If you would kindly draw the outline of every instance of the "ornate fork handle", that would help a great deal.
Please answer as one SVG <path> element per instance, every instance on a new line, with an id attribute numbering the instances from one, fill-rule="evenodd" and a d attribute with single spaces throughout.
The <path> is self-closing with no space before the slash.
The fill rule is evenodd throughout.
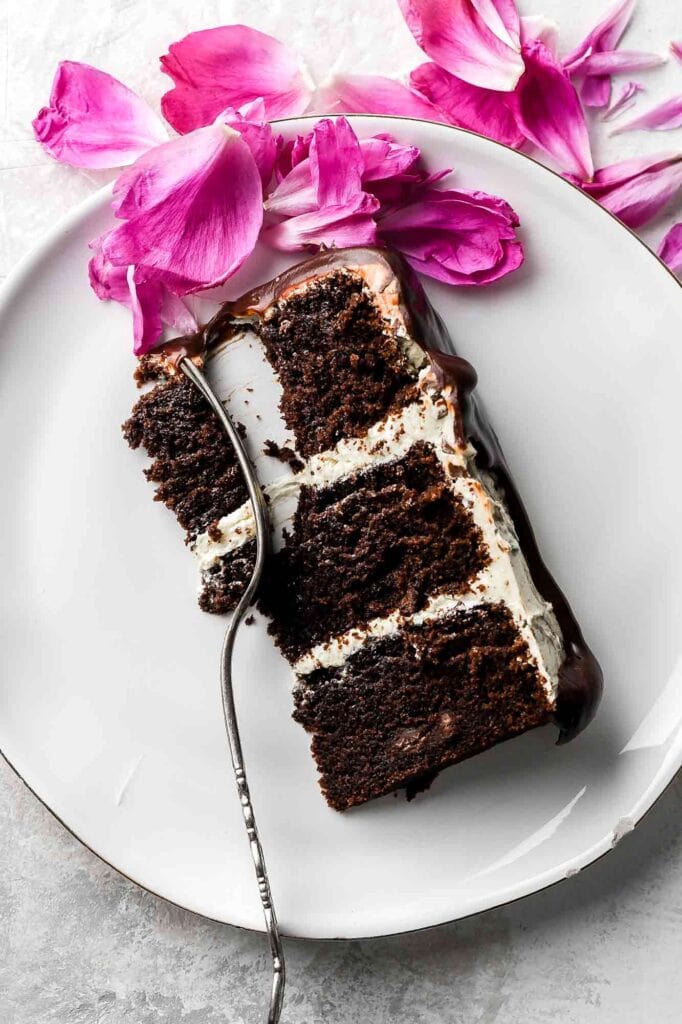
<path id="1" fill-rule="evenodd" d="M 234 611 L 226 630 L 222 649 L 220 673 L 221 693 L 225 723 L 236 783 L 252 855 L 271 953 L 273 969 L 273 982 L 267 1024 L 278 1024 L 281 1014 L 285 984 L 285 961 L 263 851 L 258 832 L 247 780 L 235 706 L 232 676 L 232 658 L 235 639 L 240 624 L 254 597 L 262 575 L 269 544 L 269 530 L 266 504 L 252 465 L 241 438 L 225 409 L 203 373 L 190 359 L 185 357 L 180 361 L 180 368 L 205 398 L 219 420 L 222 429 L 235 450 L 253 510 L 256 529 L 256 559 L 251 577 Z"/>

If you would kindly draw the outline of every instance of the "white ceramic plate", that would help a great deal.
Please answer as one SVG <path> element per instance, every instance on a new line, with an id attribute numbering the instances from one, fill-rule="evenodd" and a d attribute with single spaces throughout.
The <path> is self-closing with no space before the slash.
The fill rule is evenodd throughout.
<path id="1" fill-rule="evenodd" d="M 682 292 L 674 279 L 638 240 L 604 211 L 552 173 L 515 152 L 461 131 L 407 120 L 359 118 L 355 124 L 362 135 L 384 130 L 421 147 L 430 166 L 454 165 L 459 185 L 501 193 L 520 214 L 527 253 L 526 268 L 499 286 L 474 292 L 427 286 L 463 354 L 479 368 L 480 386 L 549 563 L 566 592 L 605 671 L 606 695 L 595 723 L 571 745 L 556 749 L 551 727 L 522 737 L 447 771 L 413 804 L 392 796 L 340 816 L 327 808 L 318 790 L 306 734 L 290 719 L 289 671 L 265 635 L 262 621 L 243 632 L 237 648 L 237 697 L 251 785 L 283 931 L 303 936 L 370 936 L 435 925 L 523 896 L 574 873 L 608 850 L 649 808 L 681 763 L 682 477 L 679 471 Z M 110 222 L 104 191 L 69 216 L 17 271 L 2 297 L 0 367 L 0 579 L 0 749 L 30 787 L 86 845 L 139 884 L 185 907 L 225 922 L 261 929 L 261 914 L 228 761 L 216 681 L 222 623 L 196 608 L 194 565 L 173 518 L 152 496 L 142 474 L 143 456 L 129 452 L 119 430 L 135 398 L 128 316 L 116 307 L 98 304 L 87 285 L 87 242 Z M 226 291 L 232 296 L 280 267 L 262 252 Z M 309 125 L 291 121 L 283 126 L 288 135 Z"/>

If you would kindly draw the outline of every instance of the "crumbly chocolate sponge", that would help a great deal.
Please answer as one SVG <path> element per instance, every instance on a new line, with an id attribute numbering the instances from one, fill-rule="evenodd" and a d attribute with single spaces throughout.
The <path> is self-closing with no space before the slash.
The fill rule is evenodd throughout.
<path id="1" fill-rule="evenodd" d="M 330 448 L 345 437 L 362 435 L 369 426 L 403 405 L 414 394 L 416 371 L 409 363 L 396 338 L 389 332 L 360 275 L 339 270 L 312 281 L 305 288 L 274 304 L 255 327 L 263 342 L 269 360 L 279 377 L 283 390 L 281 410 L 288 427 L 294 432 L 297 450 L 306 457 Z"/>
<path id="2" fill-rule="evenodd" d="M 217 560 L 214 564 L 202 574 L 199 598 L 199 606 L 203 611 L 215 614 L 226 614 L 235 608 L 254 570 L 256 550 L 255 542 L 251 541 Z"/>
<path id="3" fill-rule="evenodd" d="M 470 610 L 456 612 L 388 637 L 370 640 L 339 668 L 322 668 L 305 677 L 295 693 L 295 718 L 313 735 L 312 751 L 321 774 L 320 785 L 329 804 L 340 811 L 403 787 L 413 792 L 426 787 L 443 768 L 480 752 L 497 743 L 548 721 L 551 711 L 536 668 L 508 610 L 502 605 L 481 605 Z"/>
<path id="4" fill-rule="evenodd" d="M 145 473 L 148 479 L 157 484 L 155 497 L 173 511 L 180 524 L 187 532 L 188 541 L 245 502 L 248 497 L 234 451 L 226 442 L 216 418 L 201 395 L 184 375 L 179 374 L 155 386 L 138 400 L 122 429 L 130 448 L 143 447 L 153 461 Z"/>
<path id="5" fill-rule="evenodd" d="M 431 445 L 418 441 L 402 459 L 382 464 L 321 489 L 304 486 L 285 547 L 270 560 L 261 594 L 261 609 L 272 618 L 271 630 L 285 654 L 294 659 L 312 645 L 396 610 L 409 614 L 422 608 L 427 598 L 445 590 L 462 592 L 489 560 L 479 529 L 459 498 L 452 491 Z"/>

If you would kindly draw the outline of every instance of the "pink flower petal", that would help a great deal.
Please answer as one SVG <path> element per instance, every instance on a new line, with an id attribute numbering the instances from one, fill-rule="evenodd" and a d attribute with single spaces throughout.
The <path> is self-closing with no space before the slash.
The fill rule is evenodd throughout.
<path id="1" fill-rule="evenodd" d="M 375 239 L 376 231 L 373 215 L 379 206 L 378 199 L 363 190 L 365 163 L 362 147 L 346 118 L 340 117 L 335 120 L 325 119 L 318 121 L 314 127 L 309 156 L 294 167 L 268 199 L 266 208 L 270 217 L 286 215 L 288 219 L 267 228 L 264 237 L 267 242 L 277 248 L 292 251 L 314 245 L 335 245 L 364 244 Z M 388 147 L 379 154 L 374 140 L 367 149 L 371 173 L 376 175 L 414 162 L 414 153 L 394 152 Z"/>
<path id="2" fill-rule="evenodd" d="M 134 353 L 139 356 L 151 350 L 163 340 L 163 324 L 174 327 L 183 334 L 194 333 L 198 327 L 196 320 L 180 298 L 172 294 L 156 279 L 147 280 L 137 267 L 130 266 L 127 273 L 130 297 L 130 306 L 133 316 Z"/>
<path id="3" fill-rule="evenodd" d="M 412 266 L 421 273 L 452 285 L 463 286 L 483 285 L 499 279 L 519 267 L 523 261 L 523 249 L 515 234 L 518 219 L 512 209 L 503 200 L 482 193 L 457 190 L 443 190 L 428 187 L 418 191 L 412 203 L 381 218 L 378 225 L 380 239 L 401 251 Z"/>
<path id="4" fill-rule="evenodd" d="M 515 0 L 472 0 L 472 5 L 480 16 L 497 37 L 518 49 L 520 41 L 520 19 Z"/>
<path id="5" fill-rule="evenodd" d="M 321 92 L 318 102 L 324 110 L 342 113 L 365 113 L 409 116 L 437 122 L 446 120 L 442 113 L 426 97 L 398 82 L 385 77 L 365 75 L 337 75 Z"/>
<path id="6" fill-rule="evenodd" d="M 584 106 L 595 108 L 600 108 L 604 107 L 609 103 L 611 95 L 611 77 L 603 75 L 593 75 L 585 78 L 582 83 L 580 90 L 580 96 Z"/>
<path id="7" fill-rule="evenodd" d="M 130 266 L 127 271 L 127 281 L 129 288 L 130 302 L 133 318 L 134 352 L 138 356 L 153 349 L 160 339 L 162 334 L 163 326 L 160 313 L 161 301 L 161 285 L 158 280 L 148 281 L 141 279 L 134 266 Z"/>
<path id="8" fill-rule="evenodd" d="M 183 300 L 163 286 L 160 314 L 163 323 L 174 328 L 183 335 L 191 334 L 197 331 L 199 326 L 194 315 Z"/>
<path id="9" fill-rule="evenodd" d="M 420 150 L 414 146 L 407 146 L 397 143 L 390 135 L 382 134 L 360 141 L 360 148 L 363 162 L 362 177 L 363 185 L 384 180 L 403 175 L 413 169 L 420 156 Z"/>
<path id="10" fill-rule="evenodd" d="M 169 47 L 169 53 L 161 58 L 161 69 L 173 79 L 174 87 L 162 97 L 162 110 L 169 123 L 181 134 L 209 124 L 227 107 L 237 108 L 258 98 L 264 99 L 267 120 L 301 114 L 307 107 L 311 93 L 297 61 L 282 43 L 270 36 L 243 25 L 231 25 L 191 33 Z"/>
<path id="11" fill-rule="evenodd" d="M 563 61 L 564 67 L 569 73 L 582 72 L 582 66 L 587 58 L 593 54 L 614 50 L 630 20 L 636 0 L 620 0 L 607 14 L 588 34 L 582 41 Z"/>
<path id="12" fill-rule="evenodd" d="M 148 278 L 142 270 L 133 267 L 115 266 L 104 256 L 101 248 L 106 235 L 90 243 L 95 252 L 89 264 L 89 274 L 91 287 L 100 300 L 116 302 L 133 311 L 134 349 L 137 355 L 152 348 L 160 340 L 163 324 L 174 327 L 183 335 L 197 330 L 198 326 L 195 318 L 182 300 L 168 291 L 160 279 L 153 274 Z"/>
<path id="13" fill-rule="evenodd" d="M 410 76 L 410 83 L 442 110 L 449 123 L 481 134 L 515 148 L 519 148 L 525 143 L 525 137 L 518 127 L 506 101 L 508 94 L 480 88 L 469 84 L 455 77 L 434 63 L 425 63 L 413 70 Z"/>
<path id="14" fill-rule="evenodd" d="M 166 193 L 176 187 L 176 171 L 171 160 L 158 159 L 158 154 L 150 152 L 139 159 L 133 167 L 122 172 L 114 183 L 113 209 L 119 217 L 128 218 L 159 202 Z M 238 111 L 228 109 L 222 112 L 216 120 L 216 124 L 224 124 L 240 133 L 249 147 L 260 172 L 263 184 L 267 185 L 272 175 L 277 149 L 277 142 L 273 135 L 271 126 L 263 121 L 264 105 L 262 100 L 257 100 Z"/>
<path id="15" fill-rule="evenodd" d="M 246 142 L 239 133 L 225 125 L 213 124 L 159 146 L 122 175 L 126 182 L 116 192 L 116 209 L 119 217 L 127 216 L 128 220 L 105 236 L 103 244 L 104 255 L 116 265 L 130 265 L 156 271 L 169 289 L 179 294 L 221 283 L 239 268 L 255 247 L 262 221 L 262 185 L 257 165 Z"/>
<path id="16" fill-rule="evenodd" d="M 103 254 L 100 246 L 102 241 L 98 239 L 91 243 L 91 248 L 95 249 L 95 254 L 91 259 L 88 266 L 90 284 L 92 289 L 101 301 L 114 301 L 120 304 L 130 307 L 130 292 L 127 277 L 127 266 L 114 266 Z"/>
<path id="17" fill-rule="evenodd" d="M 395 142 L 390 136 L 384 135 L 360 141 L 364 164 L 362 182 L 366 191 L 372 194 L 379 200 L 383 211 L 396 204 L 404 204 L 417 186 L 422 186 L 428 182 L 435 182 L 449 174 L 451 169 L 447 168 L 429 175 L 425 171 L 420 164 L 420 152 L 417 147 L 403 146 Z M 383 152 L 379 145 L 387 146 Z"/>
<path id="18" fill-rule="evenodd" d="M 281 136 L 277 139 L 277 150 L 275 162 L 275 180 L 279 184 L 292 169 L 308 157 L 312 132 L 304 136 L 297 136 L 296 139 L 285 142 Z"/>
<path id="19" fill-rule="evenodd" d="M 682 188 L 682 153 L 673 153 L 640 157 L 619 162 L 600 169 L 595 173 L 592 182 L 582 183 L 576 179 L 571 179 L 631 228 L 639 228 L 655 217 Z"/>
<path id="20" fill-rule="evenodd" d="M 310 151 L 310 165 L 312 181 L 316 192 L 318 206 L 346 205 L 354 202 L 362 192 L 362 176 L 364 168 L 364 162 L 359 142 L 349 122 L 343 117 L 338 117 L 335 122 L 330 119 L 321 119 L 314 127 Z"/>
<path id="21" fill-rule="evenodd" d="M 636 130 L 670 130 L 682 127 L 682 94 L 668 100 L 624 124 L 613 129 L 610 134 L 614 135 Z"/>
<path id="22" fill-rule="evenodd" d="M 270 214 L 286 217 L 292 217 L 311 212 L 317 207 L 317 197 L 313 183 L 310 162 L 310 158 L 306 157 L 294 166 L 290 170 L 265 200 L 265 209 Z"/>
<path id="23" fill-rule="evenodd" d="M 673 41 L 670 45 L 670 48 L 674 56 L 682 63 L 682 42 Z"/>
<path id="24" fill-rule="evenodd" d="M 585 117 L 575 89 L 558 61 L 542 42 L 536 40 L 524 44 L 523 49 L 526 71 L 514 93 L 509 94 L 507 101 L 519 127 L 526 137 L 555 160 L 562 170 L 574 174 L 583 180 L 592 177 L 593 165 Z"/>
<path id="25" fill-rule="evenodd" d="M 581 65 L 580 73 L 590 76 L 595 75 L 599 76 L 650 69 L 664 64 L 667 60 L 659 54 L 646 52 L 618 50 L 599 52 L 587 56 Z"/>
<path id="26" fill-rule="evenodd" d="M 636 101 L 636 95 L 641 92 L 645 91 L 642 85 L 633 81 L 625 84 L 603 115 L 601 120 L 610 121 L 631 107 Z"/>
<path id="27" fill-rule="evenodd" d="M 651 69 L 665 63 L 665 59 L 657 54 L 632 51 L 606 51 L 592 54 L 585 58 L 578 73 L 586 75 L 581 88 L 581 97 L 585 106 L 597 108 L 607 106 L 611 96 L 611 75 L 620 73 Z"/>
<path id="28" fill-rule="evenodd" d="M 277 143 L 270 125 L 266 122 L 264 101 L 260 99 L 237 110 L 228 109 L 219 116 L 218 121 L 227 125 L 240 133 L 249 147 L 259 170 L 264 188 L 269 183 L 273 172 L 277 149 Z"/>
<path id="29" fill-rule="evenodd" d="M 594 59 L 602 53 L 614 51 L 631 18 L 636 0 L 620 0 L 573 51 L 563 61 L 565 68 L 570 75 L 586 76 L 581 88 L 581 97 L 586 106 L 599 108 L 608 105 L 611 94 L 611 82 L 607 72 L 599 72 L 597 63 L 591 72 L 586 69 L 587 62 Z M 623 72 L 626 68 L 615 69 Z"/>
<path id="30" fill-rule="evenodd" d="M 407 172 L 378 182 L 369 182 L 366 187 L 380 202 L 381 215 L 385 215 L 397 208 L 401 208 L 412 201 L 416 192 L 429 185 L 434 185 L 450 174 L 453 169 L 447 168 L 429 175 L 418 166 Z"/>
<path id="31" fill-rule="evenodd" d="M 115 78 L 86 64 L 66 61 L 59 64 L 53 82 L 49 106 L 42 109 L 33 122 L 35 137 L 49 154 L 61 162 L 80 167 L 99 169 L 123 166 L 131 163 L 147 150 L 169 138 L 162 122 L 143 100 Z"/>
<path id="32" fill-rule="evenodd" d="M 398 0 L 402 13 L 417 42 L 430 58 L 446 70 L 472 85 L 502 91 L 513 91 L 523 71 L 523 62 L 520 52 L 518 13 L 512 0 Z"/>
<path id="33" fill-rule="evenodd" d="M 419 151 L 416 147 L 400 145 L 388 136 L 382 135 L 363 140 L 359 144 L 362 162 L 360 177 L 362 186 L 368 192 L 384 194 L 386 184 L 390 182 L 421 181 L 424 174 L 410 174 L 419 157 Z M 297 161 L 269 196 L 265 205 L 270 214 L 291 217 L 312 212 L 319 208 L 319 198 L 312 176 L 311 159 L 307 155 L 314 134 L 307 139 L 300 137 L 295 141 L 296 151 L 292 150 L 292 158 Z"/>
<path id="34" fill-rule="evenodd" d="M 658 254 L 660 257 L 674 273 L 682 273 L 682 223 L 677 223 L 669 230 L 662 240 L 658 249 Z"/>
<path id="35" fill-rule="evenodd" d="M 558 50 L 558 24 L 542 15 L 522 16 L 520 20 L 521 30 L 521 42 L 524 43 L 539 39 L 556 57 Z"/>
<path id="36" fill-rule="evenodd" d="M 373 216 L 378 204 L 373 196 L 366 195 L 351 213 L 346 213 L 344 207 L 328 207 L 285 220 L 265 229 L 262 237 L 265 242 L 277 249 L 292 252 L 307 248 L 316 248 L 320 246 L 337 247 L 372 244 L 376 241 L 376 226 Z"/>

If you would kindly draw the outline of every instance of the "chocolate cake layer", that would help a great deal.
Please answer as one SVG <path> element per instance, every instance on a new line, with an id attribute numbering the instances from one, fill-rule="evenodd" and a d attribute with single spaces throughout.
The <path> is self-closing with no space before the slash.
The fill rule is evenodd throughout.
<path id="1" fill-rule="evenodd" d="M 142 447 L 153 460 L 145 474 L 149 480 L 157 484 L 155 498 L 172 510 L 191 542 L 199 532 L 209 529 L 218 519 L 244 503 L 248 497 L 234 451 L 226 443 L 217 421 L 203 398 L 181 373 L 165 381 L 161 381 L 139 399 L 123 427 L 123 433 L 131 449 Z"/>
<path id="2" fill-rule="evenodd" d="M 323 488 L 302 487 L 291 531 L 282 550 L 271 559 L 260 596 L 261 609 L 271 618 L 271 630 L 283 651 L 294 660 L 314 644 L 396 610 L 408 615 L 422 608 L 428 598 L 444 591 L 467 592 L 471 581 L 489 561 L 480 531 L 460 498 L 452 492 L 432 446 L 418 441 L 401 460 L 384 463 Z"/>
<path id="3" fill-rule="evenodd" d="M 298 452 L 306 457 L 330 448 L 343 437 L 361 435 L 370 425 L 401 406 L 413 395 L 416 372 L 399 341 L 389 330 L 360 275 L 338 270 L 311 282 L 307 288 L 282 297 L 252 326 L 263 342 L 269 360 L 278 375 L 283 391 L 281 411 L 288 428 L 293 431 Z"/>
<path id="4" fill-rule="evenodd" d="M 253 571 L 255 563 L 255 542 L 250 541 L 228 556 L 222 558 L 202 574 L 201 587 L 199 597 L 199 607 L 206 612 L 216 614 L 226 614 L 234 609 Z"/>
<path id="5" fill-rule="evenodd" d="M 484 605 L 431 620 L 418 627 L 407 627 L 397 635 L 371 640 L 337 669 L 319 669 L 303 678 L 295 692 L 295 718 L 313 735 L 312 751 L 321 775 L 320 784 L 328 803 L 339 811 L 402 787 L 423 789 L 442 768 L 476 754 L 505 739 L 547 722 L 553 710 L 539 681 L 536 668 L 508 610 L 502 605 Z"/>

